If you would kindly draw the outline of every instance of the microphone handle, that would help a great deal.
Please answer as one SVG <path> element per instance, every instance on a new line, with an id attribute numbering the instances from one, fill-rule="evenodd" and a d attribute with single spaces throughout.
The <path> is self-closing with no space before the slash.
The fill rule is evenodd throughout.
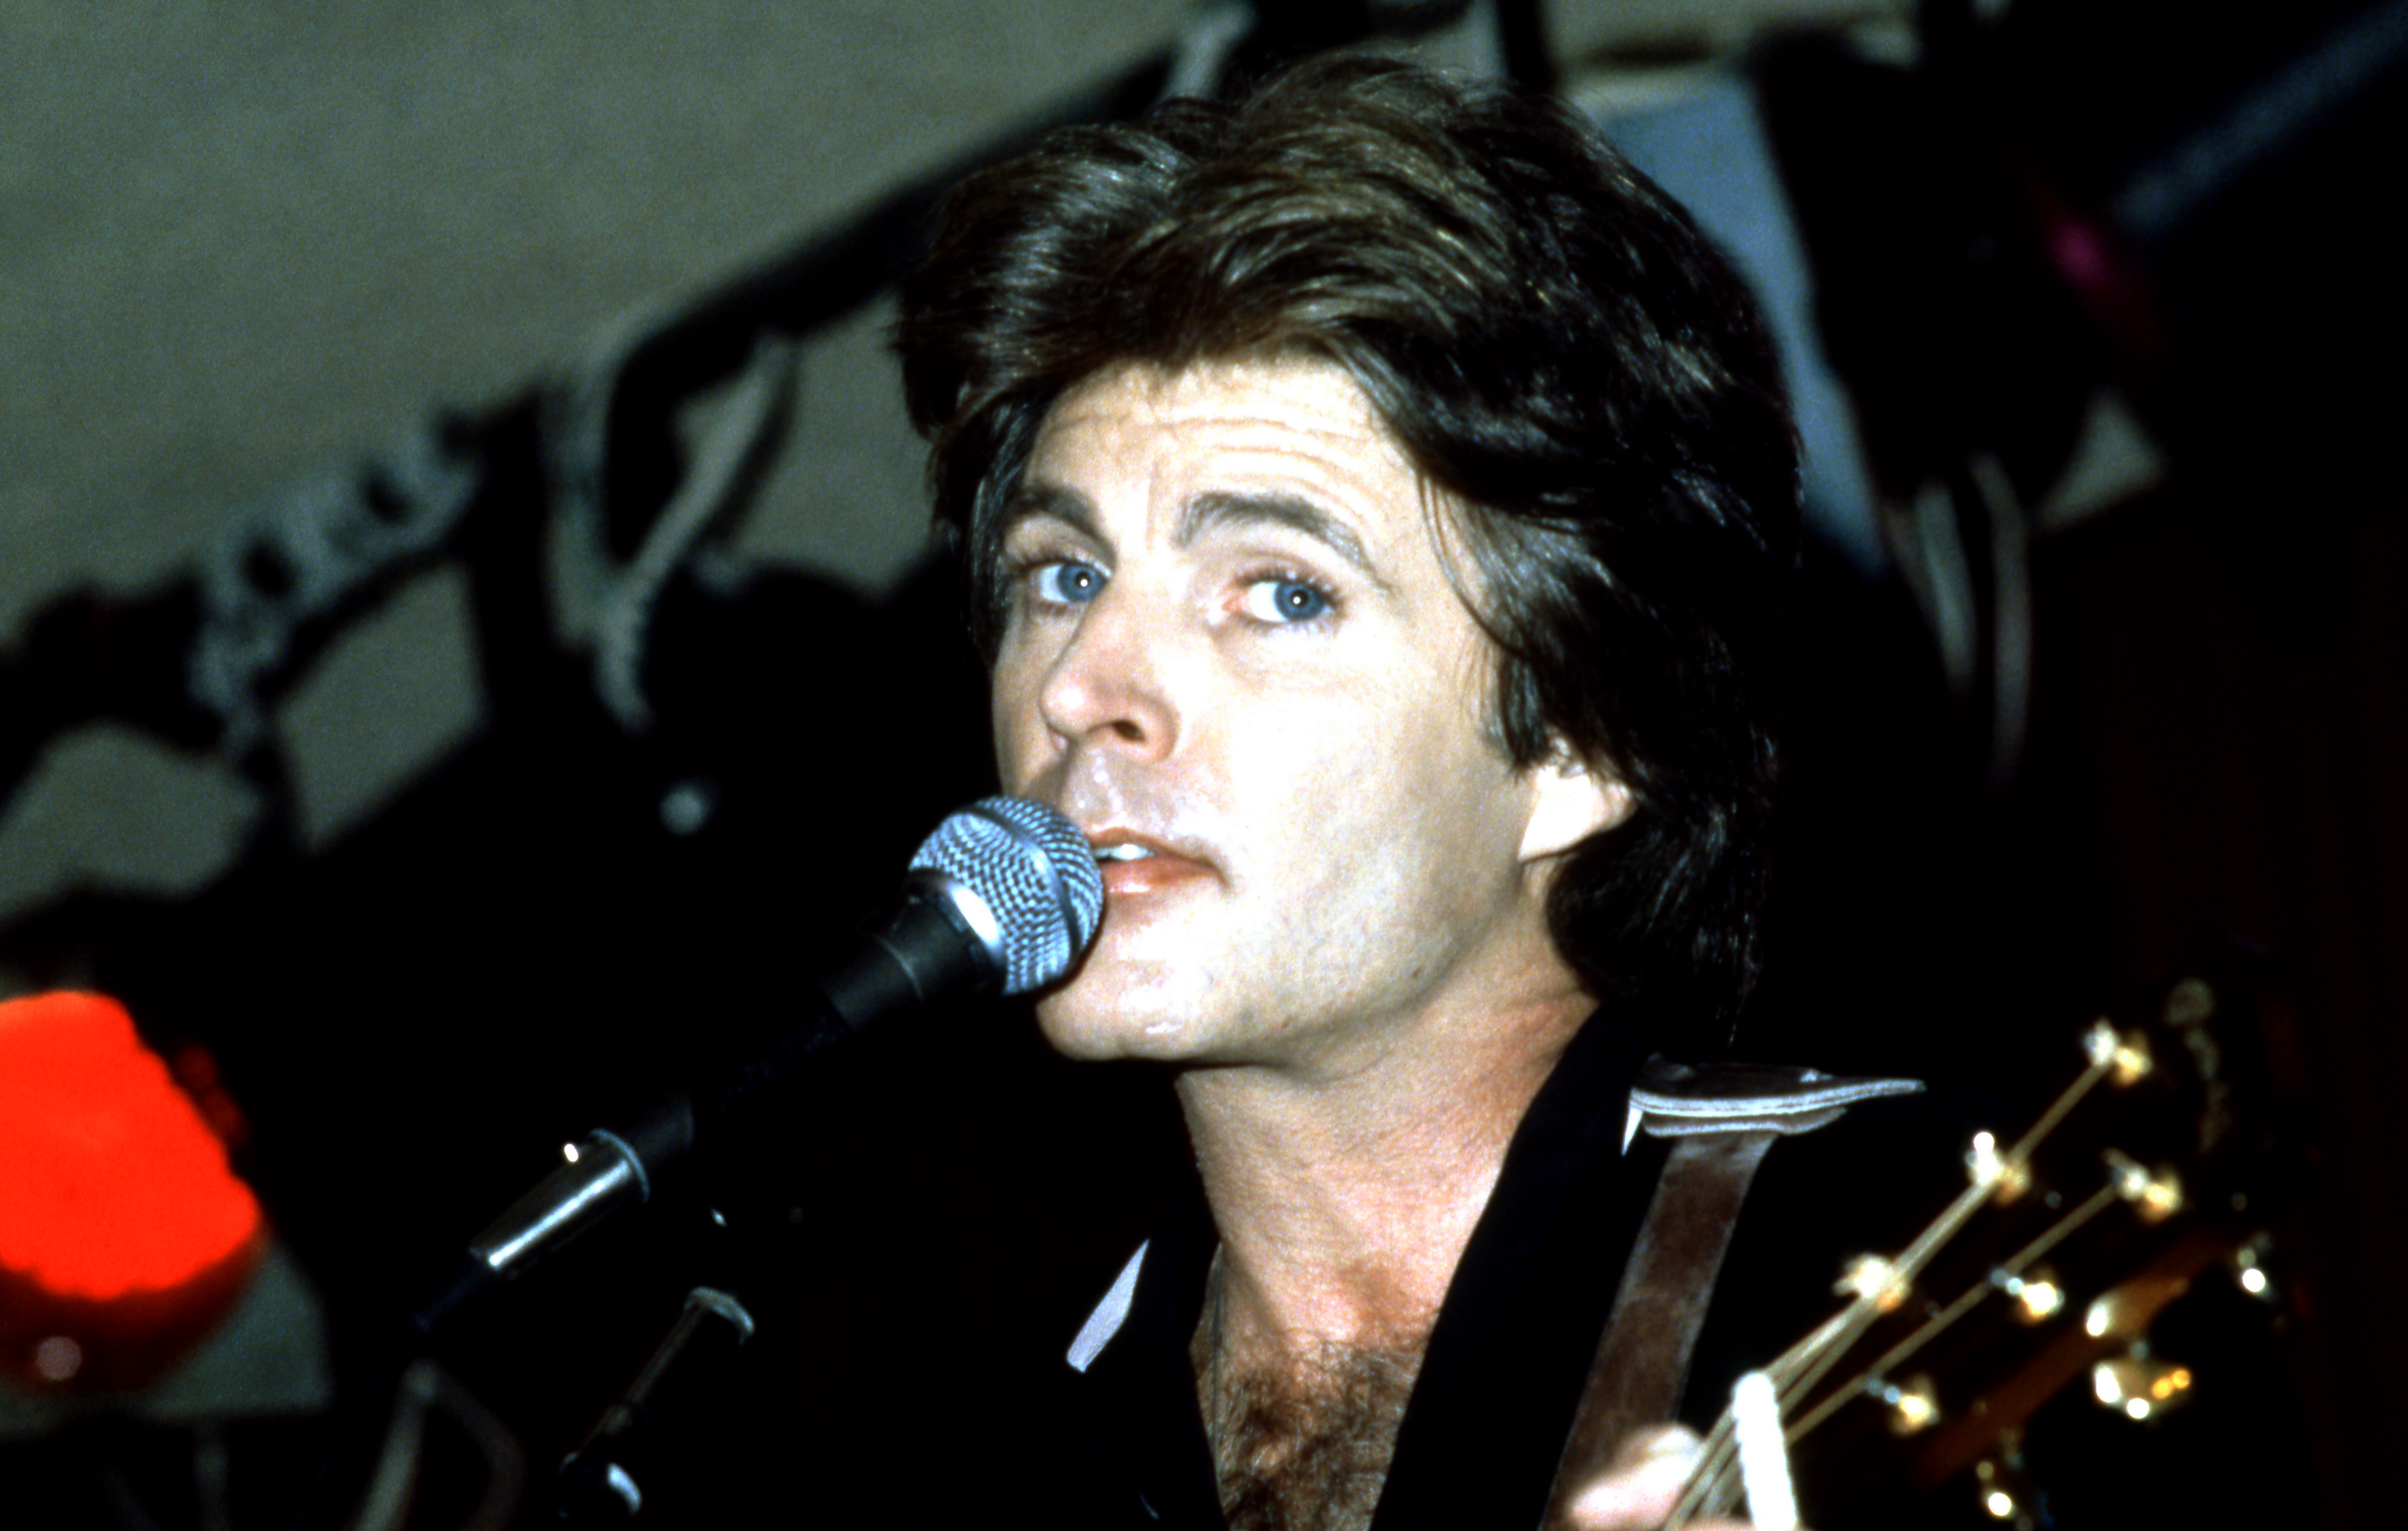
<path id="1" fill-rule="evenodd" d="M 1000 936 L 980 930 L 985 905 L 970 889 L 944 873 L 923 868 L 908 875 L 898 894 L 854 934 L 843 960 L 822 977 L 802 1023 L 785 1029 L 766 1046 L 748 1051 L 696 1094 L 695 1122 L 703 1138 L 710 1140 L 727 1123 L 772 1106 L 779 1095 L 835 1048 L 906 1018 L 914 1017 L 994 991 L 1001 982 Z M 648 1172 L 666 1167 L 638 1144 Z"/>

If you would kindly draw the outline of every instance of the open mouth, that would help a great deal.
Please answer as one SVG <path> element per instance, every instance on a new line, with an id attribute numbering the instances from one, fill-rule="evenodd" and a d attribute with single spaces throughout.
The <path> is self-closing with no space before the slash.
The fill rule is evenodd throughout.
<path id="1" fill-rule="evenodd" d="M 1096 848 L 1095 856 L 1099 864 L 1135 861 L 1151 857 L 1156 853 L 1151 848 L 1136 843 L 1125 842 Z"/>

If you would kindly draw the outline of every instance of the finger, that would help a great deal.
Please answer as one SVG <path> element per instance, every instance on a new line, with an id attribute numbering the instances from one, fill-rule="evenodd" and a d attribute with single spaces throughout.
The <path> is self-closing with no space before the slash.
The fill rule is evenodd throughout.
<path id="1" fill-rule="evenodd" d="M 1629 1531 L 1656 1526 L 1670 1515 L 1702 1458 L 1702 1443 L 1693 1432 L 1675 1424 L 1641 1431 L 1622 1446 L 1608 1472 L 1580 1492 L 1570 1507 L 1571 1524 L 1582 1531 Z"/>

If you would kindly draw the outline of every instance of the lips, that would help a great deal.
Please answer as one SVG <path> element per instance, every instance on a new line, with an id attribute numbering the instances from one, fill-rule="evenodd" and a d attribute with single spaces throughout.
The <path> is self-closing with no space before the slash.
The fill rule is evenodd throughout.
<path id="1" fill-rule="evenodd" d="M 1089 837 L 1096 854 L 1098 869 L 1109 899 L 1121 899 L 1155 894 L 1217 875 L 1210 863 L 1197 856 L 1186 854 L 1147 836 L 1120 828 L 1093 831 Z"/>

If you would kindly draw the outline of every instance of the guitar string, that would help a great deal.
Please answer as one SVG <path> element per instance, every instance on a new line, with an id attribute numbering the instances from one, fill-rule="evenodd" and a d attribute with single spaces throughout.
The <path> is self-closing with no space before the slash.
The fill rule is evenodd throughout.
<path id="1" fill-rule="evenodd" d="M 1701 1444 L 1700 1467 L 1691 1481 L 1667 1526 L 1677 1528 L 1699 1511 L 1699 1502 L 1715 1492 L 1715 1486 L 1727 1479 L 1735 1490 L 1736 1477 L 1730 1475 L 1736 1460 L 1735 1419 L 1727 1408 Z M 1853 1305 L 1827 1321 L 1822 1326 L 1763 1368 L 1778 1388 L 1786 1384 L 1805 1356 L 1830 1343 L 1841 1342 L 1841 1335 L 1856 1310 Z M 1727 1502 L 1716 1510 L 1728 1508 Z"/>
<path id="2" fill-rule="evenodd" d="M 1764 1368 L 1775 1381 L 1784 1412 L 1815 1387 L 1881 1316 L 1877 1296 L 1861 1295 L 1830 1321 Z M 1678 1531 L 1698 1513 L 1720 1514 L 1736 1506 L 1740 1492 L 1732 1416 L 1727 1407 L 1707 1438 L 1702 1464 L 1666 1524 L 1666 1531 Z M 1897 1281 L 1909 1284 L 1995 1194 L 1998 1178 L 1969 1184 L 1890 1266 Z M 2000 1161 L 2011 1173 L 2026 1170 L 2032 1152 L 2114 1066 L 2111 1057 L 2092 1063 L 2068 1086 Z M 1871 1370 L 1826 1396 L 1815 1411 L 1784 1431 L 1784 1441 L 1793 1444 L 1856 1395 Z M 2069 1227 L 2065 1220 L 2036 1241 L 2043 1253 L 2097 1210 L 2087 1202 Z M 1918 1331 L 1917 1347 L 1947 1325 L 1927 1324 L 1928 1334 Z M 1952 1324 L 1974 1305 L 1959 1298 L 1960 1309 L 1945 1321 Z"/>
<path id="3" fill-rule="evenodd" d="M 1968 1288 L 1952 1304 L 1933 1314 L 1925 1324 L 1863 1369 L 1858 1376 L 1825 1396 L 1815 1409 L 1800 1417 L 1784 1437 L 1794 1443 L 1852 1397 L 1861 1395 L 1868 1383 L 1889 1373 L 1968 1313 L 1985 1298 L 2003 1292 L 1995 1280 L 1986 1278 Z M 2119 1198 L 2114 1184 L 2104 1186 L 2018 1252 L 1998 1266 L 1998 1274 L 2016 1278 L 2062 1240 Z"/>
<path id="4" fill-rule="evenodd" d="M 2028 1160 L 2029 1154 L 2115 1066 L 2114 1058 L 2111 1055 L 2092 1063 L 2026 1133 L 2008 1155 L 2009 1161 L 2019 1165 Z"/>
<path id="5" fill-rule="evenodd" d="M 1727 1407 L 1719 1416 L 1707 1439 L 1703 1462 L 1667 1525 L 1674 1531 L 1698 1513 L 1722 1513 L 1736 1505 L 1741 1486 L 1737 1470 L 1735 1421 Z M 1854 1345 L 1877 1315 L 1872 1299 L 1860 1296 L 1813 1333 L 1764 1368 L 1784 1395 L 1796 1386 L 1799 1370 L 1823 1354 L 1842 1353 Z"/>

